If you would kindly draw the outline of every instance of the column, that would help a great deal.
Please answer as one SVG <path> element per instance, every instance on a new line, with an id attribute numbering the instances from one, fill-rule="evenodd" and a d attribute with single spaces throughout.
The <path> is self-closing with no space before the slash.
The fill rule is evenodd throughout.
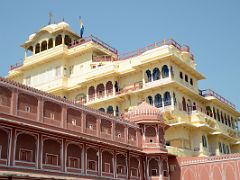
<path id="1" fill-rule="evenodd" d="M 100 137 L 101 125 L 101 120 L 102 119 L 98 118 L 96 120 L 96 131 L 97 137 Z"/>
<path id="2" fill-rule="evenodd" d="M 116 124 L 114 120 L 112 123 L 112 127 L 111 131 L 112 135 L 112 140 L 116 139 L 115 138 L 115 124 Z"/>
<path id="3" fill-rule="evenodd" d="M 53 47 L 55 47 L 55 38 L 53 38 Z"/>
<path id="4" fill-rule="evenodd" d="M 83 169 L 83 174 L 87 174 L 87 170 L 86 172 L 87 168 L 87 151 L 86 144 L 83 144 L 83 162 L 82 163 L 83 167 L 82 165 Z"/>
<path id="5" fill-rule="evenodd" d="M 116 94 L 116 90 L 114 82 L 116 81 L 113 81 L 113 96 L 117 95 Z"/>
<path id="6" fill-rule="evenodd" d="M 156 142 L 159 143 L 160 143 L 159 138 L 159 128 L 157 124 L 156 127 Z"/>
<path id="7" fill-rule="evenodd" d="M 67 114 L 67 108 L 64 104 L 62 107 L 61 118 L 61 126 L 62 128 L 66 128 Z"/>
<path id="8" fill-rule="evenodd" d="M 98 176 L 102 176 L 102 156 L 101 147 L 99 147 L 98 152 L 99 152 L 98 161 Z"/>
<path id="9" fill-rule="evenodd" d="M 128 150 L 127 157 L 127 178 L 130 179 L 131 174 L 130 170 L 131 172 L 130 167 L 130 157 L 129 152 Z"/>
<path id="10" fill-rule="evenodd" d="M 62 39 L 62 44 L 66 44 L 64 42 L 64 34 L 61 35 Z"/>
<path id="11" fill-rule="evenodd" d="M 116 166 L 116 153 L 114 149 L 113 158 L 113 174 L 115 179 L 116 177 L 116 171 L 117 173 Z"/>
<path id="12" fill-rule="evenodd" d="M 174 100 L 173 91 L 170 91 L 171 99 L 171 107 L 174 107 Z"/>
<path id="13" fill-rule="evenodd" d="M 142 79 L 143 89 L 145 86 L 145 72 L 143 70 L 142 75 Z"/>
<path id="14" fill-rule="evenodd" d="M 10 112 L 12 115 L 17 115 L 17 111 L 18 97 L 18 90 L 16 89 L 14 89 L 12 93 L 11 103 L 11 107 Z"/>
<path id="15" fill-rule="evenodd" d="M 16 137 L 15 128 L 13 128 L 10 136 L 11 136 L 10 142 L 9 147 L 10 145 L 9 152 L 9 158 L 8 156 L 9 160 L 8 164 L 11 166 L 15 165 L 14 164 L 14 160 L 15 150 L 15 141 Z"/>
<path id="16" fill-rule="evenodd" d="M 43 154 L 43 139 L 41 134 L 39 134 L 39 143 L 38 158 L 39 158 L 38 161 L 38 169 L 42 169 Z"/>
<path id="17" fill-rule="evenodd" d="M 38 102 L 37 117 L 37 121 L 42 122 L 43 122 L 43 108 L 44 110 L 43 104 L 44 102 L 42 98 L 38 98 Z"/>
<path id="18" fill-rule="evenodd" d="M 61 164 L 62 162 L 62 171 L 65 172 L 66 170 L 66 139 L 64 139 L 62 140 L 62 144 L 61 148 L 62 152 L 60 153 L 62 153 L 61 160 L 62 158 Z"/>
<path id="19" fill-rule="evenodd" d="M 82 113 L 81 122 L 81 132 L 84 132 L 84 130 L 86 127 L 86 115 L 83 111 Z"/>
<path id="20" fill-rule="evenodd" d="M 126 125 L 124 130 L 125 142 L 126 143 L 128 143 L 128 126 Z"/>

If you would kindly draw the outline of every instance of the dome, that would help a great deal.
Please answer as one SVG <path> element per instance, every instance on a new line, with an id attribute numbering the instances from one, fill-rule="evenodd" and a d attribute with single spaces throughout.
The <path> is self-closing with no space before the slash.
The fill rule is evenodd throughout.
<path id="1" fill-rule="evenodd" d="M 29 36 L 29 40 L 33 39 L 35 37 L 36 33 L 34 33 Z"/>
<path id="2" fill-rule="evenodd" d="M 65 27 L 63 28 L 69 28 L 69 24 L 63 21 L 59 23 L 58 22 L 58 27 L 63 27 L 61 28 Z"/>
<path id="3" fill-rule="evenodd" d="M 147 122 L 160 123 L 164 123 L 163 117 L 161 111 L 157 108 L 145 102 L 144 102 L 137 106 L 135 107 L 127 113 L 127 118 L 130 122 L 131 121 L 138 123 Z"/>

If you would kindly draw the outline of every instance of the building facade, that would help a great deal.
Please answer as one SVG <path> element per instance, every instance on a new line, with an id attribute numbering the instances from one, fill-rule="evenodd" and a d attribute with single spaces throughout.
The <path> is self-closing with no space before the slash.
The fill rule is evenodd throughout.
<path id="1" fill-rule="evenodd" d="M 119 55 L 117 50 L 97 38 L 93 36 L 81 39 L 78 35 L 71 31 L 70 26 L 65 22 L 61 22 L 57 24 L 51 24 L 40 29 L 37 33 L 30 35 L 28 39 L 22 46 L 25 50 L 25 56 L 23 62 L 12 65 L 7 78 L 70 100 L 124 119 L 128 118 L 130 112 L 145 100 L 147 102 L 161 111 L 165 122 L 169 127 L 166 131 L 165 136 L 167 148 L 169 154 L 179 156 L 209 156 L 236 153 L 240 152 L 240 141 L 238 127 L 238 119 L 240 115 L 233 103 L 211 90 L 199 90 L 198 85 L 198 81 L 205 78 L 202 74 L 197 71 L 194 57 L 190 52 L 190 48 L 185 45 L 182 46 L 172 39 L 154 43 L 151 45 L 125 54 Z"/>
<path id="2" fill-rule="evenodd" d="M 143 103 L 128 113 L 128 121 L 69 101 L 15 82 L 0 78 L 0 177 L 31 179 L 31 178 L 48 179 L 112 179 L 169 179 L 168 158 L 167 150 L 165 144 L 164 135 L 165 129 L 169 127 L 164 122 L 160 110 L 146 103 Z"/>

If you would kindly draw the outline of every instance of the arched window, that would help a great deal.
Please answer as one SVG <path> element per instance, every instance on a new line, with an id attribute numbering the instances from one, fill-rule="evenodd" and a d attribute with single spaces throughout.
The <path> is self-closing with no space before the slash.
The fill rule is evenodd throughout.
<path id="1" fill-rule="evenodd" d="M 113 85 L 111 81 L 108 81 L 106 84 L 106 92 L 107 96 L 114 94 L 113 93 Z"/>
<path id="2" fill-rule="evenodd" d="M 186 101 L 184 97 L 182 99 L 182 103 L 183 111 L 186 111 Z"/>
<path id="3" fill-rule="evenodd" d="M 48 49 L 49 49 L 53 47 L 53 39 L 51 37 L 48 41 Z"/>
<path id="4" fill-rule="evenodd" d="M 75 100 L 77 103 L 84 104 L 86 103 L 86 95 L 83 93 L 78 94 L 75 98 Z"/>
<path id="5" fill-rule="evenodd" d="M 90 101 L 95 99 L 95 88 L 92 86 L 91 86 L 88 91 L 89 98 L 89 102 Z"/>
<path id="6" fill-rule="evenodd" d="M 214 106 L 213 108 L 213 116 L 215 120 L 216 118 L 216 112 Z"/>
<path id="7" fill-rule="evenodd" d="M 151 126 L 147 126 L 149 127 L 146 127 L 145 132 L 145 142 L 148 143 L 156 143 L 156 134 L 157 136 L 155 127 Z"/>
<path id="8" fill-rule="evenodd" d="M 154 68 L 153 73 L 153 81 L 161 79 L 160 78 L 160 72 L 158 68 Z"/>
<path id="9" fill-rule="evenodd" d="M 192 103 L 190 99 L 188 99 L 187 102 L 187 110 L 190 114 L 192 111 Z"/>
<path id="10" fill-rule="evenodd" d="M 169 69 L 167 65 L 164 65 L 162 68 L 162 77 L 165 78 L 169 77 Z"/>
<path id="11" fill-rule="evenodd" d="M 168 91 L 164 93 L 164 106 L 172 105 L 171 104 L 171 96 L 169 92 Z"/>
<path id="12" fill-rule="evenodd" d="M 99 111 L 105 112 L 105 109 L 103 108 L 99 108 Z"/>
<path id="13" fill-rule="evenodd" d="M 47 41 L 43 41 L 41 44 L 41 51 L 43 51 L 47 50 Z"/>
<path id="14" fill-rule="evenodd" d="M 205 135 L 203 135 L 202 138 L 202 143 L 203 147 L 207 148 L 207 140 Z"/>
<path id="15" fill-rule="evenodd" d="M 107 111 L 108 114 L 112 114 L 113 116 L 114 111 L 112 106 L 108 106 Z"/>
<path id="16" fill-rule="evenodd" d="M 31 46 L 27 48 L 26 53 L 27 51 L 27 56 L 32 56 L 33 54 L 33 47 Z"/>
<path id="17" fill-rule="evenodd" d="M 155 159 L 151 159 L 149 162 L 149 176 L 159 176 L 159 168 L 158 161 Z"/>
<path id="18" fill-rule="evenodd" d="M 193 111 L 197 110 L 196 109 L 196 104 L 197 103 L 193 102 Z"/>
<path id="19" fill-rule="evenodd" d="M 162 98 L 160 94 L 156 94 L 158 95 L 155 95 L 155 97 L 154 101 L 155 107 L 159 108 L 162 107 Z"/>
<path id="20" fill-rule="evenodd" d="M 163 163 L 163 175 L 164 177 L 168 177 L 168 165 L 167 161 L 164 160 Z"/>
<path id="21" fill-rule="evenodd" d="M 65 45 L 70 46 L 71 44 L 71 38 L 67 35 L 65 35 L 64 39 L 64 43 Z"/>
<path id="22" fill-rule="evenodd" d="M 38 42 L 35 47 L 35 54 L 39 53 L 40 51 L 40 44 Z"/>
<path id="23" fill-rule="evenodd" d="M 105 93 L 104 95 L 104 91 L 105 89 L 103 84 L 99 84 L 96 89 L 97 93 L 97 97 L 100 98 L 104 97 Z"/>
<path id="24" fill-rule="evenodd" d="M 151 71 L 149 70 L 146 71 L 147 82 L 151 82 L 152 80 L 151 75 Z"/>
<path id="25" fill-rule="evenodd" d="M 177 105 L 177 101 L 175 93 L 173 93 L 174 105 L 175 107 Z"/>
<path id="26" fill-rule="evenodd" d="M 61 44 L 62 44 L 62 36 L 60 35 L 58 35 L 55 40 L 55 46 L 57 46 Z"/>
<path id="27" fill-rule="evenodd" d="M 183 74 L 184 73 L 180 72 L 180 78 L 183 79 Z"/>
<path id="28" fill-rule="evenodd" d="M 206 109 L 206 114 L 211 117 L 212 117 L 212 111 L 210 106 L 207 106 Z"/>
<path id="29" fill-rule="evenodd" d="M 189 76 L 185 75 L 185 81 L 188 82 L 188 77 Z"/>
<path id="30" fill-rule="evenodd" d="M 152 96 L 148 96 L 147 98 L 147 102 L 151 105 L 153 105 L 153 100 Z"/>

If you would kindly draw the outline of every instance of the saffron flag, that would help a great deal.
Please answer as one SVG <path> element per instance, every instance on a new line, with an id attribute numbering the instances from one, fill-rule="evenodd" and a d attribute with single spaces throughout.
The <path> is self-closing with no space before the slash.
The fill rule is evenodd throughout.
<path id="1" fill-rule="evenodd" d="M 80 16 L 79 20 L 80 18 L 80 37 L 82 38 L 84 30 L 84 27 L 83 22 Z"/>

